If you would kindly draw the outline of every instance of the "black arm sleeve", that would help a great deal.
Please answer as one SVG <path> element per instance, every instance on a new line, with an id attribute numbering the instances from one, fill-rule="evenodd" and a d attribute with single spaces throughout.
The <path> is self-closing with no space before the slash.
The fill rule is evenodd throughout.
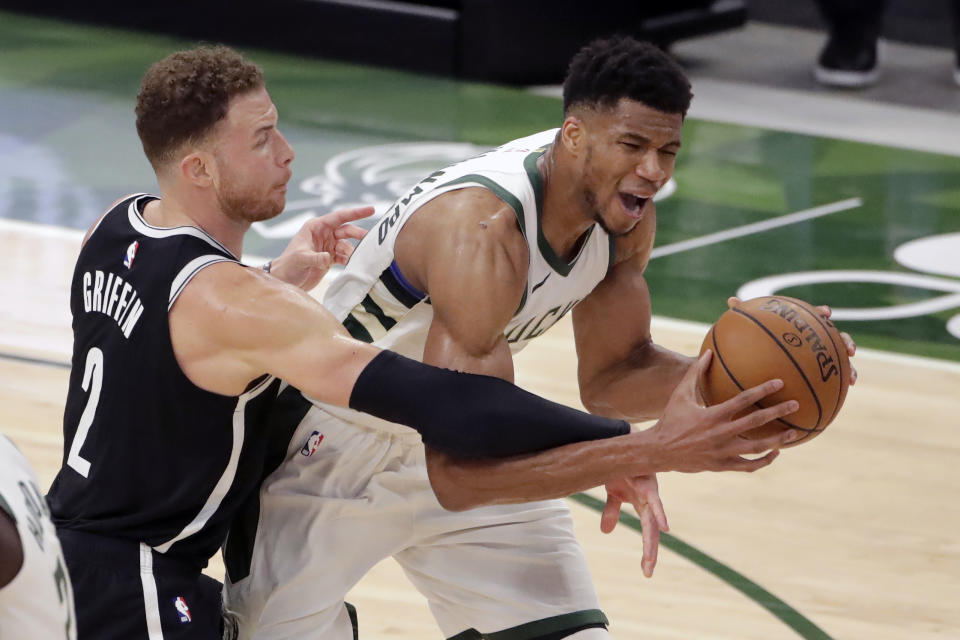
<path id="1" fill-rule="evenodd" d="M 375 357 L 361 373 L 351 393 L 350 407 L 390 421 L 408 425 L 420 433 L 425 444 L 439 451 L 460 457 L 478 458 L 507 456 L 541 450 L 580 441 L 612 437 L 630 433 L 628 422 L 595 416 L 548 401 L 499 378 L 456 372 L 423 364 L 385 350 Z"/>

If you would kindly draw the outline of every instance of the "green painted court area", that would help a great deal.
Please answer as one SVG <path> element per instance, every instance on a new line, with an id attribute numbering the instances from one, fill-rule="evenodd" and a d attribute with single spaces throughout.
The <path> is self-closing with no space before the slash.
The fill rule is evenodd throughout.
<path id="1" fill-rule="evenodd" d="M 677 250 L 654 258 L 648 270 L 655 314 L 710 323 L 725 309 L 725 298 L 749 283 L 780 276 L 768 289 L 836 307 L 839 326 L 853 333 L 861 346 L 960 361 L 960 158 L 690 119 L 676 171 L 676 192 L 659 203 L 658 247 Z M 280 218 L 255 228 L 245 249 L 250 255 L 269 256 L 279 252 L 305 216 L 348 204 L 371 203 L 383 209 L 410 184 L 429 171 L 515 137 L 559 125 L 561 101 L 516 90 L 256 51 L 245 51 L 265 68 L 269 89 L 281 113 L 281 128 L 297 151 L 287 210 Z M 188 43 L 152 35 L 77 25 L 0 12 L 0 217 L 84 230 L 115 198 L 130 192 L 155 190 L 154 176 L 141 152 L 133 127 L 133 103 L 140 77 L 150 63 Z M 839 211 L 770 228 L 741 228 L 853 199 Z M 870 308 L 865 320 L 843 319 L 845 313 Z M 712 234 L 736 229 L 735 237 L 709 243 Z"/>

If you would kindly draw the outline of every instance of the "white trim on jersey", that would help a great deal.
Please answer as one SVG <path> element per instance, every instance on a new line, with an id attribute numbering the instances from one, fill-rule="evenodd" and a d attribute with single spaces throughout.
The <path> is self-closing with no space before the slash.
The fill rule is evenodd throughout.
<path id="1" fill-rule="evenodd" d="M 140 573 L 144 599 L 145 617 L 149 640 L 163 640 L 163 635 L 160 616 L 158 593 L 155 579 L 153 573 L 152 550 L 148 545 L 140 542 Z"/>
<path id="2" fill-rule="evenodd" d="M 233 484 L 237 469 L 240 455 L 243 447 L 245 431 L 245 407 L 247 403 L 268 388 L 274 377 L 268 376 L 254 388 L 240 396 L 233 414 L 233 441 L 230 459 L 219 480 L 203 506 L 191 522 L 186 525 L 175 537 L 164 543 L 153 548 L 160 553 L 166 553 L 174 543 L 186 538 L 201 530 L 209 519 L 219 508 L 224 498 Z"/>
<path id="3" fill-rule="evenodd" d="M 183 267 L 183 268 L 172 281 L 171 286 L 168 305 L 168 313 L 174 303 L 183 290 L 196 274 L 204 268 L 218 262 L 236 262 L 233 260 L 220 255 L 212 254 L 196 258 Z"/>
<path id="4" fill-rule="evenodd" d="M 92 228 L 89 232 L 91 236 L 99 227 L 109 212 L 121 202 L 129 198 L 134 198 L 134 202 L 138 201 L 140 198 L 150 195 L 149 193 L 140 193 L 130 194 L 121 198 L 116 201 L 103 213 L 100 216 Z"/>
<path id="5" fill-rule="evenodd" d="M 143 219 L 137 206 L 138 201 L 149 194 L 138 195 L 130 204 L 128 208 L 128 218 L 131 225 L 138 233 L 151 238 L 165 238 L 178 235 L 189 235 L 200 239 L 215 247 L 220 249 L 235 257 L 233 253 L 218 241 L 200 228 L 187 225 L 169 228 L 152 226 Z"/>

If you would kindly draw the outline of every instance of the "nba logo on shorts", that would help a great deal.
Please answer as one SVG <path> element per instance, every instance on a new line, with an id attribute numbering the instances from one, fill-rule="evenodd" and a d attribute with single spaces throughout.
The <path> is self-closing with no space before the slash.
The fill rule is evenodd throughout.
<path id="1" fill-rule="evenodd" d="M 191 622 L 192 618 L 189 608 L 183 597 L 179 596 L 174 599 L 174 605 L 178 612 L 180 623 L 186 623 Z"/>
<path id="2" fill-rule="evenodd" d="M 300 454 L 306 457 L 312 456 L 322 441 L 324 436 L 317 431 L 313 431 L 300 451 Z"/>

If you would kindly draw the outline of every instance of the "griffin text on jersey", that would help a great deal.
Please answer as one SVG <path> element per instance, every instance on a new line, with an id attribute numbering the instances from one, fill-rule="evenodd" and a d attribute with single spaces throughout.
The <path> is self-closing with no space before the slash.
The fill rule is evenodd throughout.
<path id="1" fill-rule="evenodd" d="M 85 311 L 89 313 L 94 311 L 102 313 L 113 318 L 126 338 L 129 338 L 144 309 L 138 294 L 131 284 L 125 281 L 119 276 L 111 272 L 106 274 L 102 270 L 84 272 L 82 279 L 83 302 Z"/>

